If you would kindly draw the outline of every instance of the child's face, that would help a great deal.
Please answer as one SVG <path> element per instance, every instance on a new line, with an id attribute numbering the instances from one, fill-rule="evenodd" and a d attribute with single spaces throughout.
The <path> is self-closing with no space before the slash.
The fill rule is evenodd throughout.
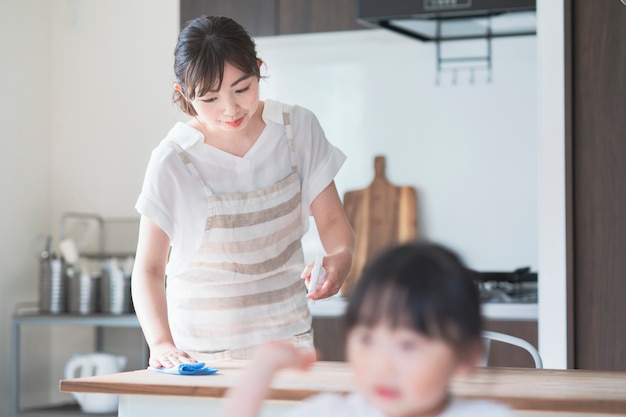
<path id="1" fill-rule="evenodd" d="M 405 327 L 393 328 L 385 324 L 378 324 L 373 327 L 357 326 L 349 334 L 347 340 L 347 358 L 354 372 L 356 386 L 376 407 L 389 417 L 417 417 L 436 416 L 445 408 L 450 380 L 456 373 L 469 371 L 472 367 L 462 362 L 451 346 L 441 340 L 430 339 L 415 331 Z"/>
<path id="2" fill-rule="evenodd" d="M 225 63 L 222 83 L 219 91 L 211 91 L 203 96 L 194 98 L 191 102 L 198 115 L 199 119 L 208 133 L 220 130 L 228 132 L 243 132 L 254 117 L 259 105 L 259 87 L 258 80 L 254 75 L 250 76 L 228 63 Z"/>

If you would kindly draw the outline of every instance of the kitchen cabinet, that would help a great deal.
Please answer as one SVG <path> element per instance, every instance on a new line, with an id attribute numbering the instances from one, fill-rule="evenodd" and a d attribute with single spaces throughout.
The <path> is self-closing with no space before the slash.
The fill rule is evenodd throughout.
<path id="1" fill-rule="evenodd" d="M 320 361 L 345 361 L 345 333 L 343 330 L 342 317 L 314 317 L 313 321 L 314 341 L 315 347 L 318 352 Z"/>
<path id="2" fill-rule="evenodd" d="M 180 0 L 180 25 L 181 29 L 190 20 L 202 15 L 219 15 L 231 17 L 243 26 L 254 36 L 264 36 L 275 35 L 277 31 L 277 16 L 275 10 L 275 5 L 277 0 Z"/>
<path id="3" fill-rule="evenodd" d="M 623 276 L 626 269 L 626 154 L 624 135 L 626 129 L 626 42 L 626 6 L 617 0 L 594 2 L 583 0 L 565 0 L 565 122 L 567 245 L 567 263 L 569 358 L 568 367 L 595 370 L 626 370 L 626 302 L 626 281 Z"/>
<path id="4" fill-rule="evenodd" d="M 356 0 L 278 0 L 278 9 L 279 23 L 277 35 L 319 32 L 351 30 L 363 29 L 366 27 L 356 21 Z"/>
<path id="5" fill-rule="evenodd" d="M 180 0 L 180 23 L 182 28 L 186 22 L 201 15 L 221 15 L 231 17 L 246 28 L 254 36 L 265 36 L 362 29 L 367 27 L 356 22 L 356 0 Z"/>
<path id="6" fill-rule="evenodd" d="M 23 326 L 42 326 L 46 327 L 57 326 L 68 326 L 91 329 L 96 331 L 95 344 L 95 351 L 101 351 L 104 343 L 103 334 L 104 328 L 139 328 L 139 322 L 134 314 L 116 315 L 97 314 L 91 315 L 77 315 L 71 314 L 45 315 L 25 313 L 18 313 L 12 317 L 12 385 L 14 390 L 13 395 L 13 417 L 86 416 L 91 414 L 82 413 L 77 405 L 73 404 L 51 406 L 32 409 L 23 409 L 21 402 L 22 393 L 21 376 L 22 372 L 21 365 L 22 340 L 21 335 Z M 142 362 L 147 364 L 148 352 L 147 346 L 141 337 L 142 343 L 140 347 L 142 355 Z M 108 414 L 98 414 L 102 416 L 108 416 Z M 59 380 L 63 376 L 59 375 Z M 115 413 L 110 415 L 115 417 Z"/>

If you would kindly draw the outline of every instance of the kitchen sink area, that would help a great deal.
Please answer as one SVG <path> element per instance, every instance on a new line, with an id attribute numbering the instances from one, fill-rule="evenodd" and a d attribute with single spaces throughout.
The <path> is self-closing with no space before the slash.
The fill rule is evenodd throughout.
<path id="1" fill-rule="evenodd" d="M 519 268 L 512 272 L 476 272 L 474 280 L 479 290 L 484 318 L 488 320 L 536 321 L 538 317 L 538 290 L 537 273 L 531 272 L 529 268 Z"/>
<path id="2" fill-rule="evenodd" d="M 475 271 L 475 276 L 474 280 L 480 292 L 481 301 L 487 303 L 537 303 L 538 297 L 537 273 L 530 272 L 530 268 L 519 268 L 512 272 L 479 272 Z"/>

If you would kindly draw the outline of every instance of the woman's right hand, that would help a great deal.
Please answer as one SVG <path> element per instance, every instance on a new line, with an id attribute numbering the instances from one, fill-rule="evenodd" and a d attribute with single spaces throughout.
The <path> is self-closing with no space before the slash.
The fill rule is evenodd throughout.
<path id="1" fill-rule="evenodd" d="M 176 347 L 172 338 L 168 322 L 167 305 L 165 290 L 165 272 L 170 245 L 169 237 L 159 226 L 147 217 L 141 216 L 139 234 L 131 283 L 133 304 L 145 338 L 150 348 L 149 365 L 156 368 L 169 368 L 184 363 L 193 363 L 198 362 L 189 355 Z"/>
<path id="2" fill-rule="evenodd" d="M 184 363 L 196 363 L 197 361 L 186 352 L 177 348 L 173 345 L 165 344 L 150 349 L 149 365 L 155 368 L 169 368 Z"/>

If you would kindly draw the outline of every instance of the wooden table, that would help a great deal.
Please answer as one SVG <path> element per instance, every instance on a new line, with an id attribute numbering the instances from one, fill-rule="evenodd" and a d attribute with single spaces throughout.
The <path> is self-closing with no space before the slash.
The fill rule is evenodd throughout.
<path id="1" fill-rule="evenodd" d="M 507 403 L 520 412 L 538 412 L 545 416 L 558 411 L 561 416 L 580 413 L 590 415 L 606 414 L 626 416 L 626 372 L 606 372 L 571 370 L 554 370 L 523 368 L 479 368 L 472 376 L 456 379 L 453 384 L 453 392 L 462 398 L 485 398 Z M 238 379 L 247 361 L 233 361 L 214 362 L 210 365 L 219 369 L 219 374 L 202 376 L 183 376 L 166 374 L 145 370 L 133 371 L 103 376 L 60 380 L 61 392 L 80 392 L 120 394 L 119 417 L 127 417 L 141 415 L 160 416 L 183 415 L 187 417 L 211 415 L 219 406 L 219 399 Z M 322 391 L 349 392 L 353 387 L 351 371 L 345 362 L 317 362 L 310 372 L 284 371 L 276 377 L 268 398 L 268 415 L 277 410 L 282 410 L 293 405 L 293 401 L 298 401 Z"/>

